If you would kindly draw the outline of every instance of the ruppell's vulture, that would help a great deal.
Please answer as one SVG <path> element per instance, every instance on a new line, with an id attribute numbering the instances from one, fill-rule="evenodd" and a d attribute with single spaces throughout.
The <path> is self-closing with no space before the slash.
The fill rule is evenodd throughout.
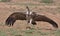
<path id="1" fill-rule="evenodd" d="M 54 21 L 53 20 L 43 15 L 36 14 L 35 12 L 33 12 L 32 13 L 29 11 L 25 13 L 24 12 L 15 12 L 15 13 L 13 13 L 6 19 L 5 23 L 6 25 L 13 26 L 14 22 L 17 20 L 28 20 L 28 23 L 34 24 L 33 25 L 36 25 L 36 21 L 44 21 L 44 22 L 47 22 L 50 23 L 53 27 L 58 28 L 58 24 Z M 28 7 L 27 7 L 28 8 Z M 29 9 L 28 10 L 29 10 Z M 29 13 L 29 14 L 28 14 Z"/>

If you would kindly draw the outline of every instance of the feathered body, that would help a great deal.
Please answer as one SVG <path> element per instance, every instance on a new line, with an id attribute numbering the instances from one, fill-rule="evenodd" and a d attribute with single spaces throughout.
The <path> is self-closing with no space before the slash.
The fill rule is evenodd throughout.
<path id="1" fill-rule="evenodd" d="M 54 25 L 52 26 L 58 28 L 58 26 L 56 22 L 55 22 L 51 19 L 43 15 L 40 15 L 34 12 L 31 12 L 28 7 L 27 5 L 26 9 L 27 7 L 27 12 L 16 12 L 11 14 L 7 19 L 5 23 L 6 23 L 6 25 L 14 26 L 13 25 L 16 20 L 27 20 L 27 24 L 28 23 L 35 25 L 36 25 L 36 21 L 41 21 L 48 22 L 52 25 Z"/>
<path id="2" fill-rule="evenodd" d="M 7 18 L 7 19 L 5 23 L 6 23 L 6 25 L 14 26 L 13 25 L 16 20 L 26 20 L 26 14 L 21 12 L 16 12 L 12 14 Z M 36 21 L 41 21 L 48 22 L 54 26 L 54 27 L 58 28 L 58 26 L 56 22 L 55 22 L 51 19 L 43 15 L 34 14 L 34 13 L 31 15 L 33 20 L 32 23 L 34 25 L 36 25 Z"/>

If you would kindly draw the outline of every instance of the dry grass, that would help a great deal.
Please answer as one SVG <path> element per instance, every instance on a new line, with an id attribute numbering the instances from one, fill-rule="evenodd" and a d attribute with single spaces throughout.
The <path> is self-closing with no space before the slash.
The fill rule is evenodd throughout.
<path id="1" fill-rule="evenodd" d="M 43 3 L 39 2 L 40 1 L 42 0 L 28 0 L 30 1 L 26 0 L 14 0 L 10 2 L 7 2 L 3 3 L 5 2 L 0 2 L 0 36 L 60 36 L 59 32 L 60 34 L 60 5 L 58 4 L 60 4 L 59 0 L 54 0 L 54 3 L 50 4 L 47 4 L 47 5 Z M 37 25 L 36 26 L 30 25 L 31 28 L 32 26 L 32 28 L 28 30 L 25 28 L 29 25 L 26 24 L 26 21 L 17 20 L 14 24 L 14 26 L 10 27 L 9 27 L 5 25 L 5 21 L 8 17 L 9 15 L 17 11 L 26 11 L 26 7 L 25 9 L 26 5 L 28 5 L 31 11 L 34 11 L 38 13 L 39 14 L 44 15 L 50 18 L 56 22 L 58 24 L 59 28 L 57 29 L 56 29 L 51 25 L 49 24 L 51 23 L 43 22 L 37 22 Z"/>

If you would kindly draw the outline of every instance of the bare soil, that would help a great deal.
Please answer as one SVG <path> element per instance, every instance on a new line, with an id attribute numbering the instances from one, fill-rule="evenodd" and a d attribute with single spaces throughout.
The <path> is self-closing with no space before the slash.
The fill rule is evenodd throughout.
<path id="1" fill-rule="evenodd" d="M 11 15 L 12 13 L 14 13 L 14 12 L 19 12 L 19 11 L 26 11 L 26 8 L 25 7 L 26 7 L 26 5 L 9 5 L 7 3 L 3 3 L 2 2 L 0 3 L 0 23 L 1 25 L 0 25 L 0 29 L 5 29 L 5 30 L 8 29 L 9 27 L 5 25 L 5 22 L 7 18 L 9 17 L 9 15 Z M 60 12 L 59 12 L 59 9 L 60 7 L 59 6 L 47 6 L 47 5 L 46 6 L 41 5 L 41 6 L 34 6 L 33 5 L 32 6 L 31 5 L 29 7 L 31 11 L 35 11 L 37 13 L 41 15 L 43 15 L 48 17 L 53 20 L 58 24 L 59 27 L 57 28 L 60 29 Z M 35 25 L 35 29 L 38 29 L 41 28 L 42 30 L 47 31 L 47 30 L 44 29 L 49 29 L 52 30 L 52 29 L 56 29 L 56 28 L 54 28 L 50 23 L 47 22 L 37 22 L 37 25 Z M 19 29 L 20 30 L 22 29 L 22 30 L 25 30 L 28 25 L 26 24 L 27 22 L 25 21 L 18 20 L 14 23 L 14 26 L 11 27 L 11 28 Z M 20 2 L 18 0 L 16 0 L 16 2 Z M 15 2 L 15 0 L 13 0 Z M 22 0 L 24 2 L 24 0 Z M 32 3 L 34 2 L 32 1 Z M 21 1 L 21 0 L 20 1 Z M 26 2 L 26 1 L 25 1 Z M 21 2 L 22 3 L 22 2 Z M 36 3 L 36 2 L 35 2 Z M 39 3 L 39 2 L 38 2 Z"/>

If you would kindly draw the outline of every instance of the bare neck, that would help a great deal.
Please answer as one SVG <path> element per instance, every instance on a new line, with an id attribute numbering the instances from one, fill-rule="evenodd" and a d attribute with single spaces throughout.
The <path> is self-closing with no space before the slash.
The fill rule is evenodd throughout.
<path id="1" fill-rule="evenodd" d="M 27 12 L 31 13 L 30 12 L 30 10 L 28 6 L 26 6 Z"/>

